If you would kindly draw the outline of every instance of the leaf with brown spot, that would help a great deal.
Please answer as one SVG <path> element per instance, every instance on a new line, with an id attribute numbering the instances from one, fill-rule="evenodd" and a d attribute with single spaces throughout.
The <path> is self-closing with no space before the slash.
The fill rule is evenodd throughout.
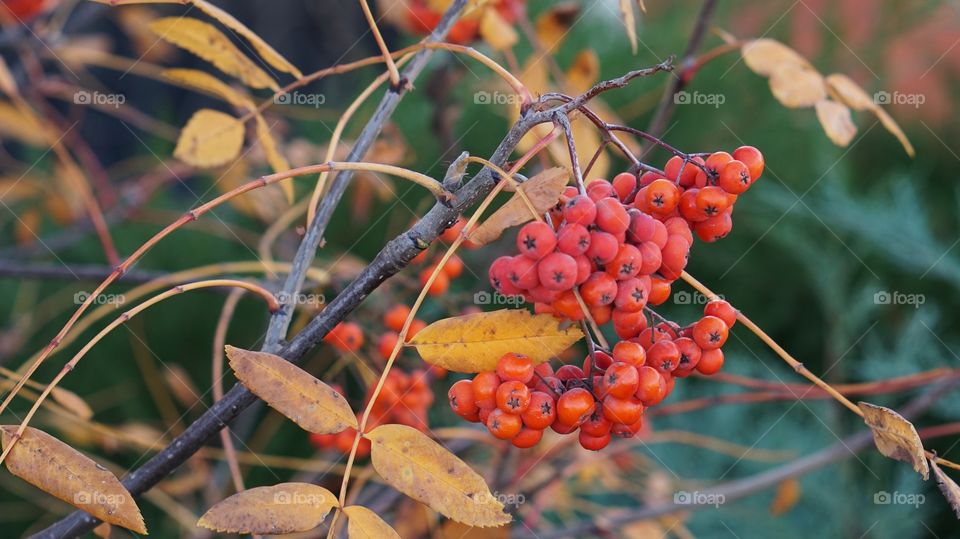
<path id="1" fill-rule="evenodd" d="M 929 476 L 929 470 L 922 442 L 914 426 L 900 415 L 891 409 L 864 402 L 857 402 L 863 414 L 864 421 L 871 430 L 877 447 L 881 454 L 893 459 L 910 463 L 914 469 L 926 480 Z"/>
<path id="2" fill-rule="evenodd" d="M 785 64 L 775 69 L 769 80 L 769 84 L 774 97 L 784 106 L 792 108 L 803 108 L 812 106 L 827 97 L 826 85 L 822 76 L 815 70 L 807 67 L 790 64 Z"/>
<path id="3" fill-rule="evenodd" d="M 496 311 L 472 314 L 440 320 L 419 331 L 410 342 L 426 362 L 457 372 L 475 373 L 494 369 L 499 358 L 509 352 L 527 355 L 537 364 L 551 359 L 582 338 L 583 334 L 577 326 L 570 326 L 562 330 L 557 319 L 548 314 L 534 315 L 525 310 L 515 309 L 507 309 Z"/>
<path id="4" fill-rule="evenodd" d="M 948 476 L 941 469 L 936 463 L 934 459 L 930 459 L 930 465 L 932 468 L 936 484 L 950 505 L 958 519 L 960 519 L 960 486 Z"/>
<path id="5" fill-rule="evenodd" d="M 148 27 L 159 37 L 190 52 L 211 63 L 223 72 L 236 78 L 252 88 L 269 88 L 276 91 L 280 88 L 274 80 L 236 47 L 230 39 L 214 26 L 198 19 L 186 17 L 167 17 L 153 20 Z"/>
<path id="6" fill-rule="evenodd" d="M 520 225 L 532 220 L 534 216 L 529 207 L 519 194 L 514 194 L 507 202 L 492 214 L 470 234 L 469 238 L 471 242 L 477 245 L 487 244 L 497 239 L 508 228 Z M 569 171 L 562 167 L 554 167 L 543 171 L 530 178 L 519 187 L 527 197 L 539 216 L 555 205 L 559 199 L 568 181 Z"/>
<path id="7" fill-rule="evenodd" d="M 400 535 L 388 524 L 374 512 L 367 508 L 362 506 L 350 506 L 343 509 L 344 513 L 348 519 L 348 539 L 400 539 Z"/>
<path id="8" fill-rule="evenodd" d="M 848 145 L 856 134 L 857 128 L 852 120 L 850 110 L 843 104 L 828 99 L 824 99 L 816 103 L 815 108 L 817 117 L 822 127 L 827 135 L 833 143 L 839 146 L 844 147 Z"/>
<path id="9" fill-rule="evenodd" d="M 371 457 L 373 467 L 386 482 L 401 492 L 421 502 L 450 519 L 475 527 L 501 526 L 511 521 L 511 516 L 503 512 L 503 505 L 492 495 L 483 478 L 455 455 L 416 429 L 405 425 L 390 424 L 379 426 L 364 436 L 372 442 Z"/>
<path id="10" fill-rule="evenodd" d="M 309 432 L 324 434 L 338 433 L 350 427 L 357 428 L 356 417 L 343 396 L 331 387 L 298 367 L 278 356 L 269 353 L 244 350 L 227 345 L 225 349 L 231 367 L 242 384 L 272 407 Z"/>
<path id="11" fill-rule="evenodd" d="M 191 165 L 199 167 L 215 167 L 225 164 L 238 156 L 242 147 L 244 138 L 244 126 L 238 119 L 228 114 L 210 109 L 201 109 L 195 113 L 181 131 L 174 153 L 177 158 Z"/>
<path id="12" fill-rule="evenodd" d="M 330 510 L 339 505 L 337 499 L 328 489 L 312 484 L 291 482 L 265 487 L 252 488 L 236 494 L 218 503 L 208 510 L 197 522 L 197 526 L 221 533 L 262 534 L 274 535 L 308 531 L 314 529 L 324 521 Z"/>
<path id="13" fill-rule="evenodd" d="M 750 41 L 741 47 L 741 52 L 746 65 L 757 74 L 770 77 L 775 70 L 785 65 L 790 65 L 801 67 L 812 68 L 811 64 L 801 55 L 789 47 L 773 39 L 763 38 Z"/>
<path id="14" fill-rule="evenodd" d="M 5 463 L 11 473 L 53 496 L 106 522 L 123 527 L 143 535 L 147 533 L 141 513 L 132 496 L 114 475 L 103 467 L 63 442 L 40 430 L 28 427 L 7 456 Z M 13 440 L 18 426 L 2 426 L 2 445 L 5 450 Z"/>

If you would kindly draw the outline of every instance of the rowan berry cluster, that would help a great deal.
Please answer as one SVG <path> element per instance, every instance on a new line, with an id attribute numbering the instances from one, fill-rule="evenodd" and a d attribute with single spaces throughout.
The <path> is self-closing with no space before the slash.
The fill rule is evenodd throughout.
<path id="1" fill-rule="evenodd" d="M 555 371 L 548 362 L 534 367 L 531 358 L 510 352 L 499 359 L 496 370 L 478 373 L 473 379 L 457 381 L 448 392 L 450 407 L 467 421 L 482 422 L 495 437 L 508 440 L 517 447 L 526 448 L 538 444 L 547 426 L 559 434 L 578 432 L 580 445 L 589 450 L 599 450 L 607 446 L 613 437 L 634 437 L 643 427 L 642 416 L 645 408 L 657 405 L 673 391 L 675 379 L 688 376 L 696 370 L 707 376 L 716 372 L 723 366 L 724 357 L 721 349 L 736 318 L 736 312 L 727 301 L 716 300 L 706 304 L 704 317 L 687 327 L 681 328 L 665 322 L 643 330 L 637 338 L 618 342 L 611 352 L 596 351 L 586 357 L 582 366 L 565 364 Z"/>
<path id="2" fill-rule="evenodd" d="M 414 370 L 408 374 L 399 369 L 394 368 L 389 372 L 379 395 L 371 410 L 367 423 L 368 430 L 382 424 L 395 423 L 406 425 L 424 432 L 428 429 L 428 410 L 434 400 L 434 395 L 429 386 L 429 378 L 423 370 Z M 349 454 L 357 431 L 352 427 L 335 434 L 310 434 L 310 441 L 317 449 L 333 448 L 342 453 Z M 370 448 L 369 439 L 361 438 L 357 453 L 360 458 L 369 454 Z M 371 386 L 363 403 L 368 403 L 376 386 Z M 341 387 L 333 386 L 339 392 L 343 394 Z M 359 424 L 361 413 L 357 418 Z"/>

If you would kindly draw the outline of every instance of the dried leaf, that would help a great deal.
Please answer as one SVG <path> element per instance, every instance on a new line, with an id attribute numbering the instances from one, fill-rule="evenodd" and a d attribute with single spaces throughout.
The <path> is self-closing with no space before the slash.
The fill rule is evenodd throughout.
<path id="1" fill-rule="evenodd" d="M 915 151 L 912 145 L 902 130 L 897 123 L 884 109 L 877 107 L 874 111 L 878 117 L 881 123 L 890 133 L 894 134 L 910 157 L 915 157 Z"/>
<path id="2" fill-rule="evenodd" d="M 558 320 L 549 314 L 533 315 L 526 310 L 506 309 L 497 311 L 466 315 L 437 321 L 418 332 L 410 342 L 426 362 L 458 372 L 474 373 L 494 369 L 499 358 L 509 352 L 527 355 L 537 364 L 551 359 L 584 336 L 576 325 L 561 329 Z"/>
<path id="3" fill-rule="evenodd" d="M 626 32 L 631 45 L 631 50 L 634 55 L 636 55 L 638 50 L 635 17 L 633 6 L 633 0 L 620 0 L 619 3 L 620 11 Z M 641 2 L 641 9 L 645 9 Z"/>
<path id="4" fill-rule="evenodd" d="M 166 69 L 162 72 L 163 76 L 179 85 L 199 90 L 216 97 L 220 98 L 237 107 L 253 109 L 254 105 L 248 96 L 242 95 L 221 80 L 203 71 L 183 68 Z"/>
<path id="5" fill-rule="evenodd" d="M 872 97 L 855 82 L 846 75 L 838 73 L 827 75 L 825 79 L 830 96 L 835 100 L 857 111 L 870 110 L 874 110 L 877 106 Z"/>
<path id="6" fill-rule="evenodd" d="M 453 520 L 477 527 L 499 526 L 510 522 L 511 517 L 503 511 L 503 505 L 492 495 L 483 478 L 451 452 L 416 429 L 405 425 L 389 424 L 380 426 L 365 435 L 372 443 L 371 456 L 373 467 L 387 483 L 410 497 L 426 504 L 434 510 Z"/>
<path id="7" fill-rule="evenodd" d="M 771 76 L 776 69 L 786 65 L 801 67 L 812 68 L 811 64 L 801 55 L 789 47 L 773 39 L 762 38 L 748 42 L 741 49 L 744 61 L 749 68 L 756 73 L 763 76 Z"/>
<path id="8" fill-rule="evenodd" d="M 817 116 L 825 132 L 834 144 L 843 147 L 847 146 L 856 134 L 857 130 L 856 126 L 853 124 L 850 111 L 846 106 L 828 99 L 824 99 L 816 103 L 815 108 Z"/>
<path id="9" fill-rule="evenodd" d="M 31 146 L 46 146 L 48 142 L 44 125 L 31 111 L 18 108 L 7 102 L 0 102 L 0 136 L 13 138 Z"/>
<path id="10" fill-rule="evenodd" d="M 199 167 L 215 167 L 225 164 L 238 156 L 242 148 L 244 137 L 244 126 L 238 119 L 228 114 L 210 109 L 201 109 L 195 113 L 183 128 L 174 151 L 175 156 L 188 164 Z"/>
<path id="11" fill-rule="evenodd" d="M 108 522 L 103 522 L 91 531 L 93 534 L 102 539 L 109 539 L 111 532 L 111 526 Z"/>
<path id="12" fill-rule="evenodd" d="M 237 78 L 252 88 L 264 88 L 279 89 L 277 83 L 244 54 L 219 30 L 211 24 L 196 19 L 185 17 L 167 17 L 150 22 L 150 29 L 161 38 L 190 52 L 211 63 L 225 73 Z"/>
<path id="13" fill-rule="evenodd" d="M 864 402 L 857 402 L 863 414 L 864 421 L 872 431 L 875 443 L 880 453 L 890 458 L 910 463 L 914 469 L 926 480 L 929 476 L 929 469 L 921 440 L 914 426 L 900 415 L 891 409 Z"/>
<path id="14" fill-rule="evenodd" d="M 490 45 L 494 50 L 502 51 L 511 49 L 518 42 L 518 36 L 512 25 L 505 20 L 500 14 L 497 9 L 485 9 L 481 18 L 479 32 L 484 41 Z"/>
<path id="15" fill-rule="evenodd" d="M 779 484 L 770 507 L 770 513 L 774 515 L 780 515 L 788 511 L 795 506 L 800 496 L 801 490 L 799 481 L 795 478 L 789 478 Z"/>
<path id="16" fill-rule="evenodd" d="M 400 539 L 399 534 L 388 524 L 374 512 L 367 508 L 362 506 L 350 506 L 343 509 L 344 513 L 348 519 L 348 539 L 388 539 L 393 538 Z"/>
<path id="17" fill-rule="evenodd" d="M 792 64 L 785 64 L 775 69 L 769 80 L 769 84 L 774 97 L 785 106 L 793 108 L 800 108 L 813 106 L 827 97 L 826 85 L 822 76 L 813 69 Z"/>
<path id="18" fill-rule="evenodd" d="M 443 539 L 510 539 L 512 527 L 508 524 L 494 529 L 474 527 L 451 520 L 446 520 L 443 524 L 440 537 Z"/>
<path id="19" fill-rule="evenodd" d="M 252 488 L 236 494 L 218 503 L 208 510 L 197 522 L 197 526 L 223 533 L 260 534 L 268 534 L 272 535 L 310 531 L 322 523 L 331 509 L 338 506 L 337 498 L 327 489 L 313 484 L 292 482 L 278 484 L 273 486 Z"/>
<path id="20" fill-rule="evenodd" d="M 929 462 L 933 470 L 935 481 L 937 485 L 953 510 L 958 519 L 960 519 L 960 486 L 942 471 L 932 458 Z"/>
<path id="21" fill-rule="evenodd" d="M 257 113 L 255 116 L 256 126 L 256 135 L 267 158 L 267 160 L 274 172 L 282 172 L 290 169 L 290 165 L 277 148 L 277 144 L 271 133 L 270 128 L 261 114 Z M 293 181 L 281 181 L 278 185 L 284 194 L 288 203 L 294 203 L 295 195 Z"/>
<path id="22" fill-rule="evenodd" d="M 552 53 L 559 47 L 579 15 L 580 7 L 576 3 L 566 2 L 554 6 L 537 17 L 535 24 L 537 36 L 545 50 Z"/>
<path id="23" fill-rule="evenodd" d="M 8 455 L 5 463 L 11 473 L 53 496 L 106 522 L 123 527 L 140 534 L 147 533 L 141 513 L 132 496 L 112 473 L 63 442 L 37 429 L 28 427 Z M 13 440 L 18 426 L 2 426 L 2 445 L 5 450 Z"/>
<path id="24" fill-rule="evenodd" d="M 508 228 L 525 223 L 533 219 L 531 211 L 519 194 L 515 194 L 506 203 L 497 210 L 471 233 L 469 238 L 474 244 L 483 245 L 496 240 Z M 519 186 L 530 201 L 539 216 L 557 203 L 569 179 L 569 171 L 561 167 L 555 167 L 542 171 Z"/>
<path id="25" fill-rule="evenodd" d="M 255 33 L 231 15 L 218 7 L 203 0 L 189 0 L 196 7 L 246 39 L 254 48 L 262 59 L 275 68 L 292 75 L 297 78 L 302 78 L 302 73 L 293 65 Z"/>
<path id="26" fill-rule="evenodd" d="M 596 52 L 591 49 L 585 49 L 578 53 L 566 74 L 571 88 L 577 93 L 581 93 L 585 92 L 597 82 L 600 74 L 599 60 Z"/>
<path id="27" fill-rule="evenodd" d="M 309 432 L 324 434 L 338 433 L 349 427 L 358 428 L 356 417 L 343 396 L 331 387 L 298 367 L 276 355 L 239 349 L 228 345 L 225 349 L 231 366 L 240 382 L 269 405 Z"/>
<path id="28" fill-rule="evenodd" d="M 59 404 L 75 415 L 85 420 L 89 420 L 93 417 L 94 413 L 90 407 L 83 399 L 73 392 L 56 386 L 51 393 L 52 398 Z"/>

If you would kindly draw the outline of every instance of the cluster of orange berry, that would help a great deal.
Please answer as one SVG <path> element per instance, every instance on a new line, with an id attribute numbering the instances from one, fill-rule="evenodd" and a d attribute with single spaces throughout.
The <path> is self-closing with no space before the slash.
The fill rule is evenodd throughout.
<path id="1" fill-rule="evenodd" d="M 428 410 L 434 400 L 434 395 L 429 386 L 429 378 L 423 370 L 414 370 L 408 374 L 399 369 L 394 368 L 388 374 L 378 398 L 372 407 L 367 423 L 368 430 L 382 424 L 395 423 L 406 425 L 424 432 L 428 427 Z M 345 454 L 350 452 L 356 433 L 355 429 L 349 428 L 336 434 L 310 434 L 310 441 L 317 449 L 332 448 Z M 370 449 L 370 441 L 362 437 L 357 452 L 358 457 L 368 456 Z M 364 402 L 368 403 L 375 387 L 371 385 Z M 337 391 L 343 394 L 342 388 L 334 386 Z M 359 424 L 361 413 L 357 418 Z"/>
<path id="2" fill-rule="evenodd" d="M 548 362 L 535 367 L 530 358 L 510 352 L 499 359 L 496 370 L 478 373 L 473 379 L 457 381 L 448 392 L 449 405 L 461 417 L 472 422 L 482 422 L 495 437 L 511 441 L 516 447 L 527 448 L 539 443 L 547 426 L 559 434 L 569 434 L 579 430 L 579 442 L 585 449 L 600 450 L 609 444 L 613 436 L 634 437 L 643 427 L 642 416 L 645 408 L 657 405 L 673 391 L 675 379 L 688 376 L 696 370 L 705 375 L 716 373 L 723 365 L 724 357 L 721 349 L 736 318 L 736 312 L 727 301 L 716 300 L 706 304 L 704 317 L 684 329 L 665 322 L 644 330 L 637 338 L 618 342 L 611 352 L 596 351 L 586 357 L 583 366 L 564 365 L 555 371 Z"/>

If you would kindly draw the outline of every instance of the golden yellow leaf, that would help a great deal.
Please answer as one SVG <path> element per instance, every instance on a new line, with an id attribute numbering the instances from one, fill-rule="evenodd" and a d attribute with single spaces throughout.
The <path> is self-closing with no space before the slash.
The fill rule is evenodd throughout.
<path id="1" fill-rule="evenodd" d="M 890 133 L 894 134 L 910 157 L 915 157 L 915 150 L 905 134 L 894 119 L 882 108 L 878 106 L 874 111 L 881 123 Z"/>
<path id="2" fill-rule="evenodd" d="M 163 76 L 178 85 L 202 91 L 213 96 L 224 100 L 234 106 L 253 109 L 254 105 L 248 96 L 241 94 L 224 82 L 204 71 L 182 68 L 173 68 L 162 71 Z"/>
<path id="3" fill-rule="evenodd" d="M 90 514 L 99 519 L 144 535 L 147 533 L 140 511 L 131 495 L 115 476 L 103 467 L 63 442 L 37 429 L 28 427 L 8 455 L 5 463 L 10 472 L 47 493 Z M 2 445 L 5 450 L 12 441 L 17 431 L 18 426 L 2 426 Z"/>
<path id="4" fill-rule="evenodd" d="M 933 458 L 929 462 L 933 470 L 935 482 L 953 510 L 957 518 L 960 519 L 960 486 L 942 471 Z"/>
<path id="5" fill-rule="evenodd" d="M 756 73 L 763 76 L 771 76 L 776 69 L 785 65 L 800 67 L 812 68 L 809 62 L 801 55 L 789 47 L 773 39 L 762 38 L 747 42 L 741 49 L 744 61 L 749 68 Z"/>
<path id="6" fill-rule="evenodd" d="M 367 508 L 362 506 L 348 506 L 342 510 L 348 519 L 348 539 L 400 539 L 399 534 L 388 524 L 374 512 Z"/>
<path id="7" fill-rule="evenodd" d="M 577 93 L 581 93 L 585 92 L 596 83 L 599 77 L 600 73 L 599 59 L 596 53 L 591 49 L 585 49 L 578 53 L 566 74 L 571 88 Z M 586 166 L 585 162 L 582 166 Z"/>
<path id="8" fill-rule="evenodd" d="M 826 98 L 827 92 L 823 77 L 813 69 L 793 64 L 785 64 L 775 69 L 769 79 L 769 84 L 774 97 L 783 105 L 792 108 L 800 108 L 813 106 L 818 102 Z"/>
<path id="9" fill-rule="evenodd" d="M 452 520 L 447 520 L 442 524 L 440 539 L 509 539 L 511 534 L 512 526 L 508 524 L 493 529 L 474 527 Z"/>
<path id="10" fill-rule="evenodd" d="M 203 0 L 188 0 L 196 7 L 246 39 L 254 48 L 262 59 L 275 68 L 290 74 L 297 78 L 303 78 L 300 70 L 293 65 L 255 33 L 231 15 L 218 7 Z"/>
<path id="11" fill-rule="evenodd" d="M 565 2 L 554 6 L 537 17 L 535 25 L 537 35 L 544 48 L 551 53 L 555 53 L 579 15 L 581 7 L 573 2 Z"/>
<path id="12" fill-rule="evenodd" d="M 863 413 L 863 419 L 872 432 L 876 446 L 881 454 L 893 459 L 909 463 L 926 480 L 929 476 L 929 469 L 921 440 L 914 426 L 900 415 L 891 409 L 864 402 L 858 402 L 858 406 Z"/>
<path id="13" fill-rule="evenodd" d="M 7 102 L 0 101 L 0 135 L 16 139 L 26 144 L 36 146 L 47 146 L 48 142 L 44 125 L 31 111 L 18 108 Z"/>
<path id="14" fill-rule="evenodd" d="M 94 414 L 92 409 L 83 399 L 73 392 L 56 386 L 51 393 L 52 398 L 59 404 L 75 415 L 83 419 L 87 420 L 92 418 Z"/>
<path id="15" fill-rule="evenodd" d="M 419 431 L 411 427 L 397 424 L 386 424 L 378 427 L 365 435 L 372 443 L 371 456 L 373 467 L 386 482 L 401 492 L 423 503 L 446 517 L 471 526 L 485 527 L 503 525 L 511 520 L 511 516 L 503 512 L 503 505 L 492 495 L 483 478 L 451 452 Z"/>
<path id="16" fill-rule="evenodd" d="M 474 373 L 494 369 L 499 358 L 509 352 L 527 355 L 537 364 L 551 359 L 583 337 L 582 331 L 574 325 L 561 330 L 558 320 L 549 314 L 533 315 L 522 309 L 507 309 L 497 311 L 473 314 L 439 320 L 418 332 L 410 342 L 426 362 L 458 372 Z"/>
<path id="17" fill-rule="evenodd" d="M 479 245 L 483 245 L 495 240 L 508 228 L 528 222 L 534 218 L 530 208 L 518 194 L 514 194 L 507 202 L 492 214 L 470 234 L 469 238 L 472 243 Z M 536 211 L 536 215 L 541 215 L 557 203 L 569 179 L 569 171 L 561 167 L 555 167 L 543 171 L 530 178 L 519 187 L 527 197 Z"/>
<path id="18" fill-rule="evenodd" d="M 225 349 L 231 366 L 240 382 L 269 405 L 309 432 L 324 434 L 338 433 L 349 427 L 358 428 L 356 417 L 343 396 L 331 387 L 298 367 L 276 355 L 239 349 L 228 345 Z"/>
<path id="19" fill-rule="evenodd" d="M 872 97 L 861 87 L 854 81 L 844 74 L 838 73 L 827 75 L 825 79 L 830 96 L 835 100 L 857 111 L 874 110 L 877 106 Z"/>
<path id="20" fill-rule="evenodd" d="M 237 78 L 252 88 L 270 88 L 277 91 L 279 87 L 275 81 L 237 48 L 222 32 L 212 25 L 196 19 L 185 17 L 168 17 L 155 20 L 150 23 L 150 29 L 161 38 L 190 52 L 211 63 L 225 73 Z"/>
<path id="21" fill-rule="evenodd" d="M 496 9 L 484 9 L 480 23 L 479 32 L 484 41 L 490 45 L 494 50 L 502 51 L 511 49 L 517 42 L 518 38 L 517 34 L 512 25 L 503 18 Z"/>
<path id="22" fill-rule="evenodd" d="M 620 10 L 626 32 L 631 45 L 631 51 L 635 56 L 638 48 L 637 43 L 637 39 L 635 17 L 633 6 L 633 0 L 620 0 L 619 3 Z M 641 9 L 645 9 L 641 2 Z"/>
<path id="23" fill-rule="evenodd" d="M 801 489 L 799 481 L 795 478 L 789 478 L 779 484 L 770 507 L 770 513 L 774 515 L 780 515 L 788 511 L 796 505 L 801 493 Z"/>
<path id="24" fill-rule="evenodd" d="M 267 160 L 274 172 L 282 172 L 290 169 L 288 162 L 278 149 L 277 144 L 271 133 L 270 128 L 266 121 L 260 113 L 255 114 L 256 130 L 256 135 L 267 158 Z M 278 186 L 284 194 L 288 203 L 293 203 L 295 196 L 293 181 L 281 181 Z"/>
<path id="25" fill-rule="evenodd" d="M 268 534 L 272 535 L 310 531 L 322 523 L 331 509 L 339 505 L 337 499 L 328 489 L 312 484 L 291 482 L 265 487 L 252 488 L 238 493 L 218 503 L 208 510 L 197 522 L 197 526 L 223 533 L 258 534 Z"/>
<path id="26" fill-rule="evenodd" d="M 824 99 L 816 103 L 815 108 L 818 119 L 825 132 L 832 142 L 837 145 L 843 147 L 847 146 L 856 134 L 857 130 L 856 126 L 853 124 L 850 111 L 847 107 L 835 101 Z"/>
<path id="27" fill-rule="evenodd" d="M 177 158 L 191 165 L 199 167 L 215 167 L 225 164 L 238 156 L 243 146 L 244 134 L 243 124 L 236 118 L 228 114 L 210 109 L 201 109 L 194 114 L 181 131 L 174 153 Z"/>

